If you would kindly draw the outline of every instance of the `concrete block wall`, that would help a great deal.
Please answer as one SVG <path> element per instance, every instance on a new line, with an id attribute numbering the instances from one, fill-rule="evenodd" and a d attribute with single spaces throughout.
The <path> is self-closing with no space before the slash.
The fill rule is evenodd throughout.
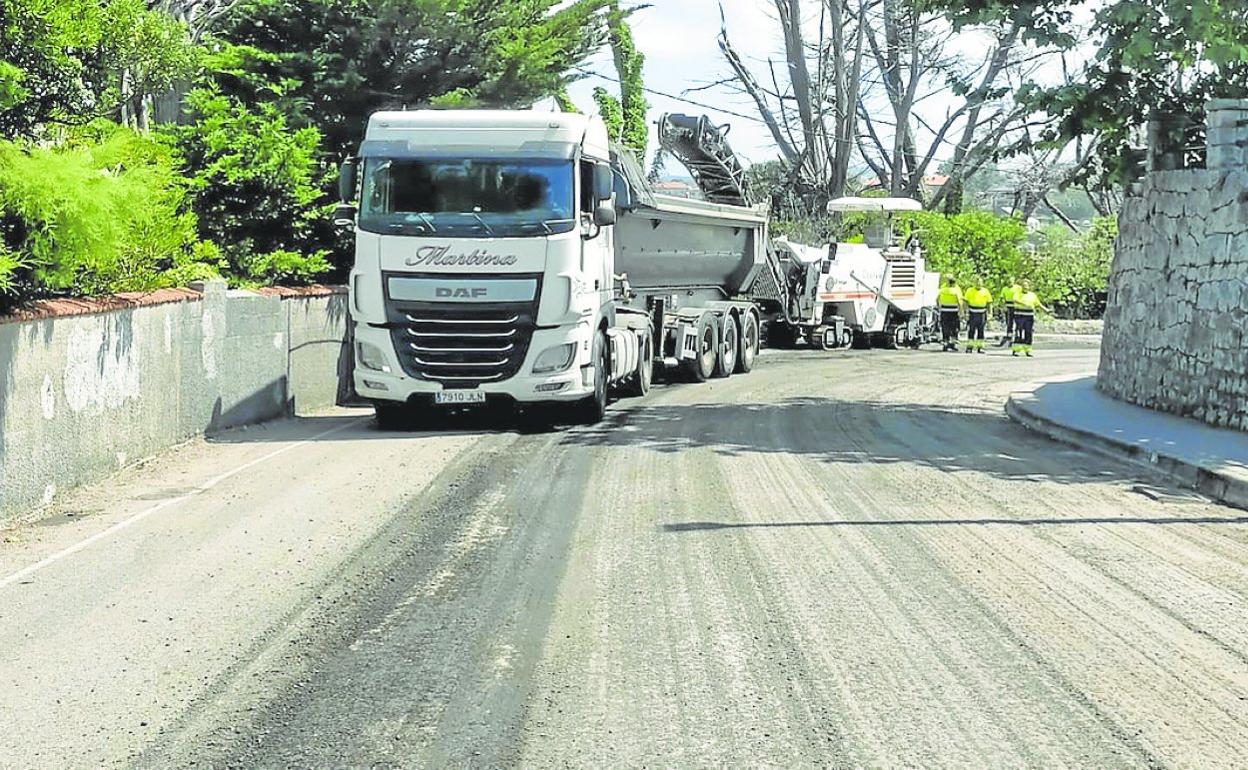
<path id="1" fill-rule="evenodd" d="M 53 303 L 88 312 L 65 316 L 58 307 L 26 319 L 0 319 L 0 525 L 29 514 L 61 491 L 103 477 L 135 461 L 152 456 L 192 437 L 287 415 L 330 407 L 348 392 L 349 356 L 346 295 L 336 290 L 255 293 L 226 291 L 223 284 L 209 284 L 200 292 L 168 292 L 102 311 L 88 302 Z"/>
<path id="2" fill-rule="evenodd" d="M 1221 149 L 1210 155 L 1211 169 L 1149 173 L 1139 195 L 1128 199 L 1120 216 L 1120 231 L 1110 280 L 1098 385 L 1107 394 L 1135 404 L 1198 419 L 1217 426 L 1248 430 L 1248 166 L 1240 162 L 1217 166 L 1231 156 L 1237 141 L 1225 130 L 1228 120 L 1218 119 L 1223 129 L 1211 135 Z"/>

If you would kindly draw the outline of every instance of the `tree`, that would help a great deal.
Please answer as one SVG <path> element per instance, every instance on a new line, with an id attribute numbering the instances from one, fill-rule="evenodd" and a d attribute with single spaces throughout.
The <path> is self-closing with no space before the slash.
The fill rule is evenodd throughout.
<path id="1" fill-rule="evenodd" d="M 195 53 L 184 26 L 165 13 L 147 9 L 142 0 L 0 0 L 0 119 L 0 137 L 31 137 L 51 124 L 81 124 L 102 116 L 135 117 L 127 106 L 165 88 L 177 78 L 187 74 L 195 67 Z"/>
<path id="2" fill-rule="evenodd" d="M 642 74 L 645 58 L 637 49 L 627 20 L 628 14 L 622 11 L 617 0 L 612 0 L 607 13 L 608 36 L 620 85 L 620 95 L 618 99 L 601 89 L 595 89 L 594 96 L 611 131 L 618 115 L 618 124 L 610 134 L 633 153 L 640 163 L 646 158 L 649 135 L 647 120 L 648 104 L 644 94 Z"/>
<path id="3" fill-rule="evenodd" d="M 771 87 L 764 86 L 732 45 L 725 17 L 718 43 L 733 74 L 732 82 L 752 100 L 777 145 L 782 159 L 791 171 L 791 185 L 808 200 L 811 210 L 819 209 L 826 200 L 843 194 L 849 179 L 857 125 L 866 27 L 856 22 L 864 12 L 867 0 L 827 0 L 821 3 L 816 45 L 808 46 L 801 0 L 773 0 L 784 45 L 785 77 L 778 76 L 774 62 L 769 63 Z"/>
<path id="4" fill-rule="evenodd" d="M 623 108 L 621 102 L 605 88 L 600 86 L 593 89 L 592 96 L 597 106 L 599 115 L 602 119 L 609 137 L 614 141 L 620 141 L 623 135 L 625 122 Z"/>
<path id="5" fill-rule="evenodd" d="M 207 87 L 190 91 L 186 102 L 194 119 L 191 124 L 164 128 L 181 154 L 181 169 L 188 178 L 200 232 L 220 245 L 230 277 L 239 281 L 304 282 L 331 269 L 323 247 L 331 243 L 322 167 L 318 161 L 321 136 L 314 126 L 291 130 L 282 112 L 271 103 L 248 107 Z"/>
<path id="6" fill-rule="evenodd" d="M 921 198 L 924 178 L 943 157 L 948 178 L 927 203 L 933 208 L 943 207 L 950 214 L 961 211 L 966 184 L 999 154 L 1011 138 L 1024 130 L 1029 110 L 1011 96 L 1038 67 L 1051 62 L 1051 47 L 1026 44 L 1025 34 L 1036 22 L 1034 5 L 1024 2 L 1013 4 L 1009 11 L 955 28 L 945 13 L 928 8 L 922 0 L 883 0 L 867 10 L 868 46 L 873 62 L 858 110 L 865 129 L 859 136 L 861 154 L 882 185 L 892 195 Z M 923 102 L 938 95 L 948 103 L 942 116 L 923 109 Z M 877 116 L 873 104 L 886 104 L 891 122 Z"/>
<path id="7" fill-rule="evenodd" d="M 1073 11 L 1083 4 L 1082 0 L 1029 0 L 1039 21 L 1027 34 L 1073 49 L 1076 39 L 1086 42 L 1086 26 L 1096 31 L 1096 52 L 1080 73 L 1057 86 L 1031 88 L 1025 97 L 1028 104 L 1053 118 L 1042 138 L 1054 147 L 1077 137 L 1091 137 L 1097 141 L 1094 156 L 1080 168 L 1080 173 L 1070 180 L 1102 191 L 1132 181 L 1137 173 L 1139 156 L 1133 147 L 1141 142 L 1143 128 L 1152 113 L 1190 117 L 1171 124 L 1184 144 L 1196 143 L 1206 101 L 1214 97 L 1248 98 L 1248 6 L 1240 0 L 1110 0 L 1095 11 L 1093 24 L 1076 20 Z M 958 24 L 976 23 L 1008 13 L 1017 4 L 1003 0 L 928 0 L 948 10 Z"/>
<path id="8" fill-rule="evenodd" d="M 559 94 L 574 76 L 571 70 L 604 43 L 607 0 L 577 0 L 569 4 L 552 0 L 244 0 L 220 20 L 220 38 L 249 52 L 231 75 L 224 75 L 217 81 L 222 91 L 252 105 L 270 101 L 276 86 L 291 109 L 292 120 L 316 124 L 324 133 L 327 150 L 336 155 L 346 155 L 358 141 L 369 113 L 385 108 L 486 105 L 503 108 L 525 106 L 543 97 Z"/>
<path id="9" fill-rule="evenodd" d="M 65 140 L 56 146 L 0 141 L 0 314 L 21 299 L 52 294 L 94 294 L 119 291 L 143 291 L 216 275 L 216 248 L 198 238 L 186 180 L 178 174 L 176 154 L 165 143 L 103 120 L 66 130 Z"/>
<path id="10" fill-rule="evenodd" d="M 783 63 L 768 62 L 767 86 L 734 50 L 725 27 L 720 43 L 733 74 L 732 81 L 753 100 L 793 175 L 790 185 L 811 197 L 811 210 L 846 191 L 855 161 L 862 161 L 890 194 L 919 198 L 923 193 L 923 178 L 942 161 L 951 159 L 948 181 L 929 203 L 936 207 L 947 201 L 951 210 L 959 209 L 964 185 L 996 155 L 1004 140 L 1021 126 L 1027 112 L 1008 98 L 1020 79 L 1022 66 L 1038 55 L 1019 42 L 1032 18 L 1024 2 L 1016 12 L 982 22 L 973 29 L 955 30 L 942 11 L 929 9 L 923 0 L 824 0 L 818 3 L 795 0 L 773 0 L 784 48 Z M 948 98 L 955 97 L 941 117 L 924 108 L 924 103 L 938 95 Z"/>

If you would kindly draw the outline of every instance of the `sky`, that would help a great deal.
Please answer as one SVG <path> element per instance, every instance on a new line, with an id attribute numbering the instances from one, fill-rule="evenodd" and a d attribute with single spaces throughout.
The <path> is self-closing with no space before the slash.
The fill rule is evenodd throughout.
<path id="1" fill-rule="evenodd" d="M 717 42 L 720 26 L 720 0 L 649 0 L 649 5 L 638 10 L 630 19 L 637 47 L 646 56 L 644 79 L 648 88 L 679 96 L 687 89 L 722 79 L 730 73 Z M 743 58 L 761 60 L 780 50 L 780 42 L 774 35 L 775 25 L 768 0 L 722 0 L 731 40 Z M 732 124 L 729 142 L 737 153 L 750 163 L 778 157 L 768 131 L 761 123 L 648 93 L 651 128 L 663 113 L 709 114 L 717 123 Z M 721 88 L 687 94 L 688 98 L 747 115 L 755 115 L 756 111 L 749 99 Z M 569 93 L 580 108 L 587 111 L 594 109 L 591 93 L 600 84 L 618 94 L 617 85 L 592 76 L 573 85 Z M 614 78 L 616 74 L 609 51 L 591 61 L 587 68 Z"/>
<path id="2" fill-rule="evenodd" d="M 783 41 L 779 38 L 773 0 L 625 0 L 630 6 L 639 7 L 630 19 L 636 45 L 645 56 L 644 82 L 648 88 L 694 100 L 719 109 L 709 109 L 650 93 L 651 150 L 656 146 L 654 124 L 666 111 L 710 115 L 717 123 L 732 125 L 728 143 L 747 164 L 774 159 L 779 156 L 769 132 L 757 117 L 757 109 L 749 98 L 724 87 L 692 92 L 688 90 L 724 79 L 731 73 L 717 43 L 721 24 L 720 7 L 724 10 L 730 39 L 740 55 L 760 78 L 765 76 L 768 58 L 783 62 Z M 618 94 L 617 83 L 589 76 L 571 87 L 570 95 L 584 112 L 596 109 L 592 97 L 593 87 L 603 85 Z M 923 103 L 918 111 L 937 125 L 956 100 L 953 96 L 939 95 Z M 986 39 L 969 32 L 952 44 L 965 49 L 969 59 L 974 60 L 984 55 Z M 590 61 L 587 68 L 612 78 L 617 75 L 608 49 Z M 1089 0 L 1076 15 L 1089 21 L 1104 0 Z M 936 158 L 946 158 L 949 149 L 942 146 Z"/>

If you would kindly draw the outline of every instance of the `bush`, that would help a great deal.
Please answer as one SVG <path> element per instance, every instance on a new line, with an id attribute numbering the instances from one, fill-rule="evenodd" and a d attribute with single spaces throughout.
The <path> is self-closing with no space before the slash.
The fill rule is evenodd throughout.
<path id="1" fill-rule="evenodd" d="M 928 261 L 929 269 L 952 275 L 964 286 L 977 277 L 996 293 L 1010 282 L 1028 274 L 1028 264 L 1022 248 L 1027 236 L 1026 226 L 1019 219 L 996 216 L 986 212 L 970 212 L 949 216 L 932 212 L 921 212 L 905 217 L 906 221 L 917 231 Z"/>
<path id="2" fill-rule="evenodd" d="M 176 159 L 170 147 L 112 123 L 98 122 L 78 131 L 57 147 L 30 147 L 12 142 L 0 142 L 0 304 L 8 305 L 29 297 L 53 294 L 94 294 L 122 291 L 150 290 L 216 274 L 216 254 L 210 245 L 200 243 L 186 187 L 176 170 Z"/>
<path id="3" fill-rule="evenodd" d="M 182 155 L 182 169 L 189 179 L 200 233 L 220 244 L 230 278 L 237 283 L 307 283 L 333 268 L 325 258 L 335 238 L 329 222 L 329 204 L 325 201 L 326 171 L 317 159 L 321 136 L 317 128 L 290 128 L 282 111 L 264 103 L 251 109 L 211 89 L 195 89 L 186 98 L 194 124 L 164 128 Z"/>
<path id="4" fill-rule="evenodd" d="M 1031 277 L 1037 294 L 1061 316 L 1079 318 L 1094 318 L 1103 315 L 1106 289 L 1114 252 L 1114 241 L 1117 235 L 1117 220 L 1111 217 L 1094 220 L 1090 229 L 1083 233 L 1075 234 L 1066 228 L 1058 226 L 1047 228 L 1039 234 Z"/>

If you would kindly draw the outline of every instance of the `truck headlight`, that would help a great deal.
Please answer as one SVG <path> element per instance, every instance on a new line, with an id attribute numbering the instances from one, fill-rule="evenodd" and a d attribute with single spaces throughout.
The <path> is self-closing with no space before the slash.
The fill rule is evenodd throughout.
<path id="1" fill-rule="evenodd" d="M 533 374 L 539 374 L 561 372 L 567 369 L 572 365 L 576 352 L 577 343 L 567 343 L 546 349 L 536 360 L 533 367 Z"/>
<path id="2" fill-rule="evenodd" d="M 390 373 L 391 369 L 382 350 L 376 346 L 366 342 L 356 342 L 357 361 L 362 368 L 385 373 Z"/>

